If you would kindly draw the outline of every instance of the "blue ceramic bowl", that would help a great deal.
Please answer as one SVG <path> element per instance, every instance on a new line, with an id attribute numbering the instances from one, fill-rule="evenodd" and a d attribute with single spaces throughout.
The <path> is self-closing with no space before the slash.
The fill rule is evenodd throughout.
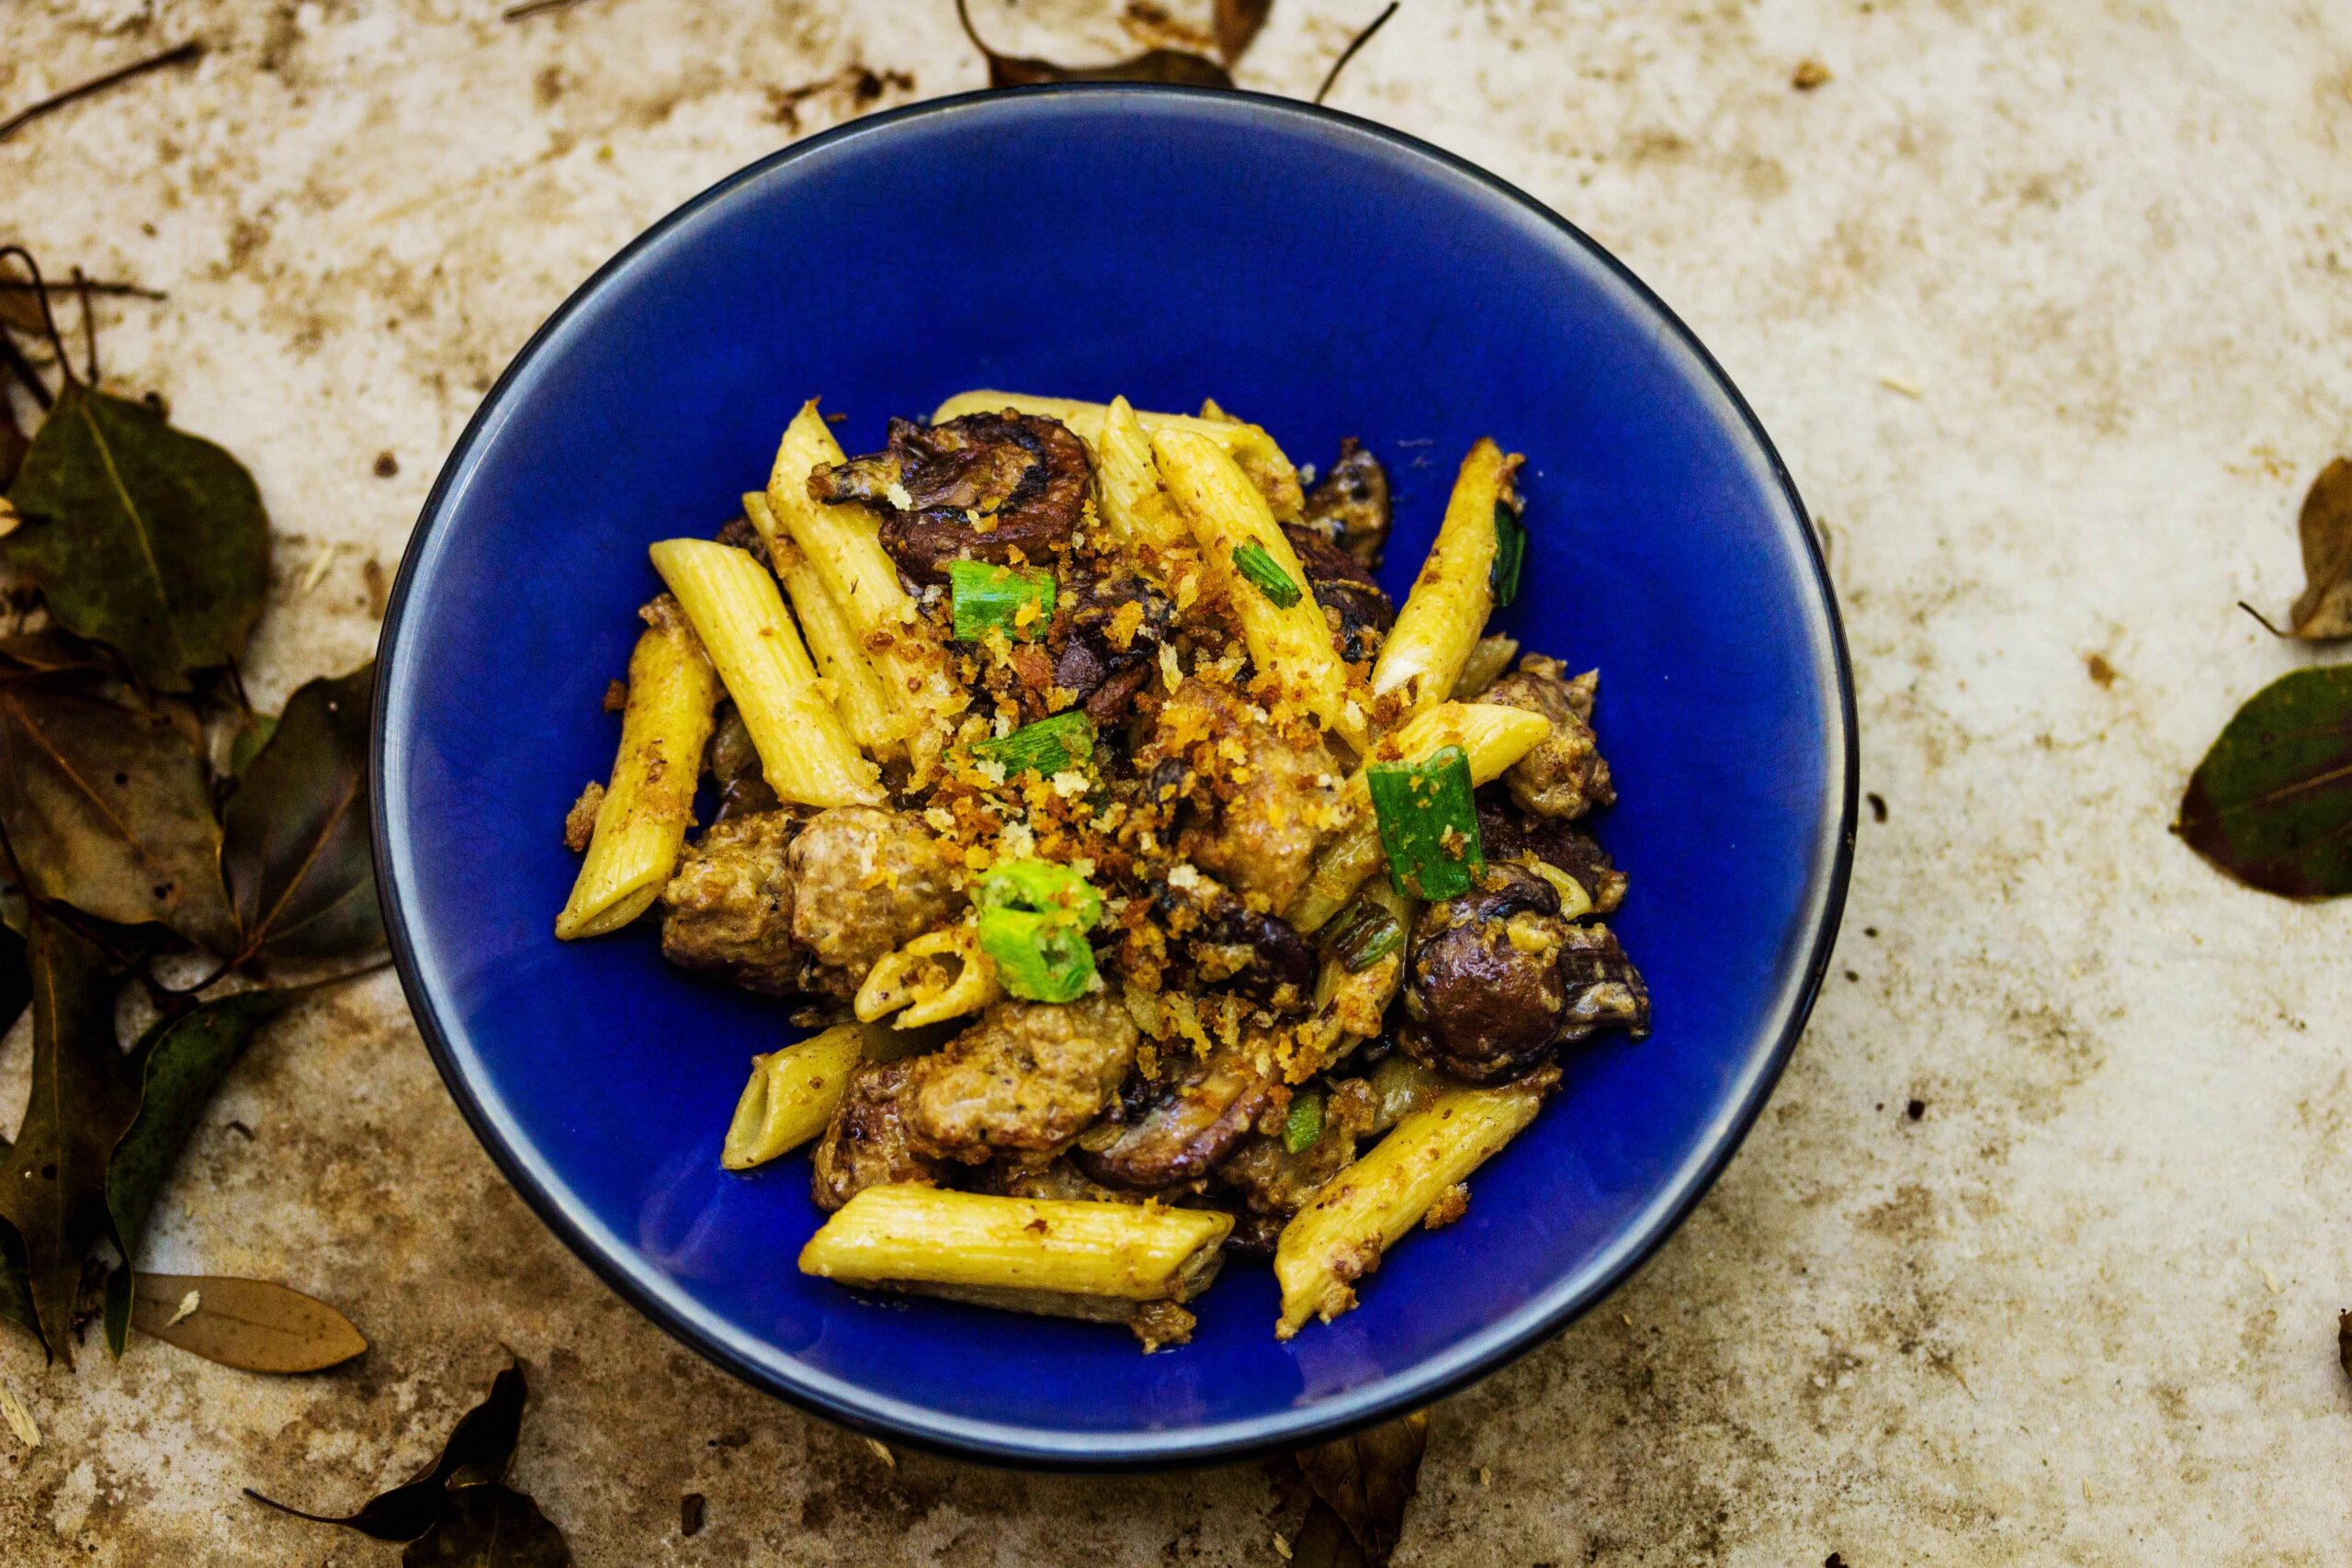
<path id="1" fill-rule="evenodd" d="M 1792 1051 L 1826 961 L 1848 874 L 1857 774 L 1851 688 L 1831 592 L 1800 502 L 1762 430 L 1705 350 L 1646 288 L 1586 237 L 1515 189 L 1436 150 L 1350 117 L 1245 94 L 1076 86 L 948 99 L 862 120 L 776 154 L 687 203 L 600 271 L 541 329 L 489 396 L 440 476 L 403 565 L 382 640 L 374 765 L 380 882 L 401 978 L 448 1086 L 487 1148 L 553 1229 L 617 1290 L 686 1344 L 753 1383 L 872 1435 L 993 1461 L 1102 1467 L 1204 1461 L 1292 1445 L 1420 1405 L 1535 1344 L 1597 1302 L 1669 1234 L 1734 1151 Z M 1207 395 L 1266 425 L 1298 460 L 1329 462 L 1341 436 L 1360 436 L 1390 466 L 1399 518 L 1386 575 L 1400 596 L 1432 535 L 1458 457 L 1482 434 L 1526 454 L 1531 544 L 1520 601 L 1502 619 L 1526 645 L 1603 671 L 1598 726 L 1624 798 L 1598 826 L 1633 883 L 1618 928 L 1655 995 L 1655 1036 L 1579 1051 L 1540 1121 L 1479 1173 L 1466 1219 L 1401 1245 L 1348 1315 L 1280 1344 L 1269 1271 L 1238 1259 L 1201 1303 L 1193 1343 L 1147 1358 L 1124 1331 L 855 1293 L 797 1274 L 794 1258 L 817 1224 L 803 1156 L 748 1177 L 721 1173 L 718 1150 L 750 1057 L 792 1038 L 776 1004 L 665 967 L 651 926 L 571 946 L 549 934 L 575 869 L 558 831 L 568 804 L 610 766 L 616 728 L 598 701 L 631 649 L 653 539 L 713 532 L 765 478 L 780 429 L 804 397 L 821 393 L 851 451 L 879 445 L 884 421 L 980 385 L 1189 409 Z"/>

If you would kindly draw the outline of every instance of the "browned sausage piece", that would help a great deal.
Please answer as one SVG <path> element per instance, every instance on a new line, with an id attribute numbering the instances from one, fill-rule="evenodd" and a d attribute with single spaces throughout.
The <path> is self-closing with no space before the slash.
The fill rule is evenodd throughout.
<path id="1" fill-rule="evenodd" d="M 1132 1064 L 1137 1031 L 1121 1003 L 1099 996 L 1067 1004 L 1000 1002 L 977 1024 L 930 1055 L 914 1059 L 906 1103 L 907 1126 L 923 1151 L 974 1165 L 1001 1153 L 1040 1160 L 1065 1150 L 1106 1109 Z"/>
<path id="2" fill-rule="evenodd" d="M 1478 700 L 1534 712 L 1552 721 L 1554 731 L 1505 773 L 1510 795 L 1524 809 L 1547 818 L 1571 818 L 1614 802 L 1615 793 L 1607 763 L 1599 751 L 1590 721 L 1598 677 L 1594 671 L 1569 679 L 1562 662 L 1535 653 L 1521 659 L 1517 670 L 1496 682 Z"/>
<path id="3" fill-rule="evenodd" d="M 885 1063 L 865 1062 L 854 1068 L 846 1090 L 813 1155 L 812 1199 L 821 1210 L 835 1211 L 865 1187 L 898 1182 L 933 1182 L 937 1163 L 917 1152 L 907 1137 L 903 1122 L 903 1100 L 912 1058 Z"/>
<path id="4" fill-rule="evenodd" d="M 906 942 L 948 920 L 966 902 L 956 863 L 913 814 L 864 807 L 843 807 L 820 811 L 792 843 L 789 857 L 793 887 L 792 936 L 822 964 L 840 971 L 852 993 L 876 961 Z"/>
<path id="5" fill-rule="evenodd" d="M 720 971 L 749 989 L 786 996 L 805 989 L 810 957 L 792 935 L 793 886 L 787 851 L 798 823 L 787 810 L 746 813 L 715 824 L 684 852 L 679 869 L 663 891 L 662 953 L 667 960 L 686 968 Z"/>

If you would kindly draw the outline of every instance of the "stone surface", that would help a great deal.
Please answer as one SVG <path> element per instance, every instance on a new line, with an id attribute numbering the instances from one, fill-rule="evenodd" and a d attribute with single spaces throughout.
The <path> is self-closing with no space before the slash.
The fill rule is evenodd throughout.
<path id="1" fill-rule="evenodd" d="M 2352 434 L 2352 11 L 2322 6 L 2105 3 L 1417 4 L 1354 62 L 1333 101 L 1456 148 L 1552 202 L 1650 280 L 1714 348 L 1775 435 L 1829 539 L 1859 672 L 1868 813 L 1833 979 L 1779 1095 L 1720 1185 L 1642 1277 L 1560 1339 L 1440 1410 L 1400 1563 L 2341 1562 L 2352 1407 L 2333 1344 L 2352 1268 L 2333 1183 L 2352 1174 L 2342 907 L 2282 905 L 2225 884 L 2165 834 L 2184 775 L 2238 700 L 2297 660 L 2232 606 L 2283 604 L 2300 586 L 2290 518 L 2304 482 Z M 377 636 L 368 571 L 393 564 L 436 465 L 499 367 L 578 279 L 664 210 L 797 132 L 982 80 L 947 6 L 604 0 L 507 25 L 493 0 L 13 0 L 0 15 L 0 108 L 193 35 L 214 46 L 203 63 L 77 106 L 0 144 L 0 217 L 47 260 L 169 290 L 100 312 L 107 375 L 250 461 L 277 522 L 279 580 L 252 664 L 259 700 L 365 658 Z M 333 1506 L 406 1473 L 514 1346 L 536 1371 L 518 1472 L 589 1563 L 1268 1562 L 1294 1517 L 1259 1468 L 1122 1481 L 1031 1478 L 872 1451 L 708 1371 L 610 1296 L 509 1194 L 447 1100 L 387 976 L 290 1015 L 236 1071 L 160 1210 L 156 1267 L 292 1279 L 346 1307 L 376 1342 L 358 1367 L 311 1381 L 248 1379 L 151 1344 L 68 1375 L 11 1335 L 0 1363 L 48 1439 L 0 1461 L 0 1561 L 114 1564 L 389 1563 L 391 1551 L 259 1513 L 240 1485 Z M 1281 0 L 1244 83 L 1304 95 L 1373 5 Z M 1152 29 L 1100 4 L 974 5 L 1003 47 L 1102 60 Z M 707 1527 L 680 1539 L 684 1493 L 707 1497 Z M 7 1051 L 7 1099 L 22 1095 L 23 1032 Z"/>

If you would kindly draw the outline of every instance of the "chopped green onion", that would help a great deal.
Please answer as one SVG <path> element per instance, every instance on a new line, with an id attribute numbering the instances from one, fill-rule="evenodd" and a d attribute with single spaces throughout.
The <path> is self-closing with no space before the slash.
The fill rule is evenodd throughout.
<path id="1" fill-rule="evenodd" d="M 1008 734 L 977 743 L 971 748 L 974 757 L 1001 761 L 1010 773 L 1034 770 L 1049 776 L 1091 759 L 1095 728 L 1083 712 L 1074 709 L 1023 727 Z"/>
<path id="2" fill-rule="evenodd" d="M 1294 1155 L 1304 1154 L 1319 1140 L 1324 1120 L 1324 1098 L 1318 1091 L 1307 1090 L 1297 1095 L 1292 1101 L 1284 1125 L 1283 1142 L 1287 1152 Z"/>
<path id="3" fill-rule="evenodd" d="M 1255 542 L 1234 547 L 1231 558 L 1236 569 L 1278 607 L 1287 609 L 1298 604 L 1302 596 L 1301 590 L 1264 547 Z"/>
<path id="4" fill-rule="evenodd" d="M 978 640 L 990 629 L 999 629 L 1015 640 L 1033 640 L 1043 636 L 1056 605 L 1056 581 L 1050 570 L 1028 570 L 978 561 L 956 560 L 948 564 L 954 636 L 960 640 Z"/>
<path id="5" fill-rule="evenodd" d="M 1484 865 L 1467 754 L 1460 746 L 1447 746 L 1419 762 L 1373 762 L 1366 768 L 1366 779 L 1393 886 L 1398 893 L 1433 901 L 1459 896 L 1470 891 Z"/>
<path id="6" fill-rule="evenodd" d="M 1082 929 L 1070 919 L 1007 908 L 982 908 L 976 928 L 980 949 L 996 964 L 999 979 L 1010 995 L 1025 999 L 1048 1002 L 1069 1002 L 1087 993 L 1093 984 L 1096 971 L 1092 953 Z"/>
<path id="7" fill-rule="evenodd" d="M 1348 973 L 1359 974 L 1402 946 L 1405 932 L 1396 918 L 1366 898 L 1358 898 L 1340 919 L 1332 934 L 1331 949 Z"/>
<path id="8" fill-rule="evenodd" d="M 1102 904 L 1100 894 L 1080 874 L 1068 866 L 1038 859 L 1027 858 L 993 864 L 978 879 L 973 900 L 982 911 L 1002 908 L 1057 917 L 1073 922 L 1082 931 L 1091 930 L 1100 920 Z"/>
<path id="9" fill-rule="evenodd" d="M 1518 511 L 1506 501 L 1496 502 L 1493 517 L 1497 547 L 1489 574 L 1494 607 L 1500 608 L 1511 604 L 1518 592 L 1527 542 L 1527 532 Z"/>

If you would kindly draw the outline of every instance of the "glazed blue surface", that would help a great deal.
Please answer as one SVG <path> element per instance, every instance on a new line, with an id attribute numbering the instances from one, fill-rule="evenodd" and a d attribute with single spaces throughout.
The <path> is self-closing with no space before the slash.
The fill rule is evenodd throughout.
<path id="1" fill-rule="evenodd" d="M 1738 397 L 1671 315 L 1587 240 L 1487 175 L 1365 123 L 1279 100 L 1164 89 L 1058 89 L 950 100 L 856 123 L 759 164 L 680 210 L 588 283 L 517 359 L 449 460 L 409 552 L 384 633 L 376 758 L 381 877 L 404 983 L 453 1092 L 510 1177 L 571 1247 L 661 1323 L 739 1374 L 867 1431 L 989 1459 L 1080 1465 L 1183 1462 L 1283 1445 L 1420 1404 L 1542 1337 L 1630 1271 L 1702 1192 L 1760 1107 L 1809 1007 L 1843 895 L 1854 795 L 1851 705 L 1833 605 L 1794 492 Z M 1400 1245 L 1349 1315 L 1278 1344 L 1271 1274 L 1240 1258 L 1204 1300 L 1192 1345 L 1145 1358 L 1124 1331 L 854 1294 L 798 1275 L 794 1257 L 817 1223 L 802 1156 L 746 1178 L 721 1172 L 717 1153 L 750 1057 L 792 1038 L 778 1005 L 665 967 L 650 923 L 603 942 L 559 945 L 550 926 L 575 871 L 558 828 L 582 784 L 609 770 L 617 729 L 598 701 L 631 649 L 653 539 L 713 533 L 765 479 L 778 434 L 803 397 L 820 394 L 852 452 L 879 445 L 884 421 L 980 385 L 1184 410 L 1207 396 L 1266 425 L 1296 460 L 1329 464 L 1342 435 L 1360 436 L 1390 468 L 1398 520 L 1385 577 L 1400 596 L 1434 531 L 1455 463 L 1481 434 L 1525 454 L 1530 546 L 1521 599 L 1501 622 L 1528 646 L 1603 671 L 1597 726 L 1624 798 L 1597 827 L 1633 884 L 1617 928 L 1655 996 L 1656 1034 L 1580 1053 L 1539 1122 L 1478 1174 L 1465 1219 Z"/>

